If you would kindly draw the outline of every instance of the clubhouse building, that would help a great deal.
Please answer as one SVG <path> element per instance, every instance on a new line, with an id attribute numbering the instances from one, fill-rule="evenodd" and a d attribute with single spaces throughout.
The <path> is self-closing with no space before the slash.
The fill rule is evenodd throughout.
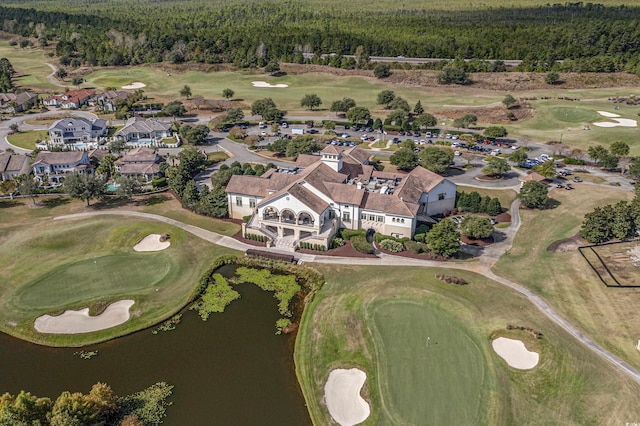
<path id="1" fill-rule="evenodd" d="M 318 155 L 300 155 L 293 169 L 271 169 L 261 176 L 233 175 L 226 188 L 230 217 L 238 219 L 251 217 L 243 227 L 244 234 L 265 235 L 271 243 L 280 247 L 293 248 L 302 242 L 329 247 L 331 239 L 340 228 L 357 229 L 372 229 L 382 234 L 400 237 L 412 237 L 418 221 L 433 221 L 430 216 L 438 215 L 455 207 L 456 185 L 439 175 L 421 167 L 416 168 L 408 174 L 392 173 L 376 171 L 368 162 L 369 154 L 358 147 L 344 149 L 330 144 Z"/>

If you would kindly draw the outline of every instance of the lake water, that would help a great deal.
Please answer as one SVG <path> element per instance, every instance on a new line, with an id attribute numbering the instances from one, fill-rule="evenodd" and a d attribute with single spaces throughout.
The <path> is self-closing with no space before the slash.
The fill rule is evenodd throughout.
<path id="1" fill-rule="evenodd" d="M 84 348 L 86 350 L 99 350 L 99 355 L 87 361 L 73 355 L 78 349 L 57 349 L 33 345 L 0 333 L 0 393 L 8 392 L 15 394 L 24 389 L 35 395 L 55 398 L 64 390 L 88 392 L 93 384 L 99 381 L 109 384 L 117 395 L 133 393 L 159 381 L 164 381 L 175 386 L 165 425 L 307 425 L 311 424 L 294 372 L 292 350 L 294 342 L 291 336 L 275 335 L 275 322 L 279 317 L 276 300 L 271 293 L 263 291 L 251 284 L 234 286 L 242 295 L 241 299 L 234 301 L 223 314 L 212 314 L 205 323 L 192 311 L 185 312 L 176 330 L 154 334 L 147 330 L 109 342 Z"/>

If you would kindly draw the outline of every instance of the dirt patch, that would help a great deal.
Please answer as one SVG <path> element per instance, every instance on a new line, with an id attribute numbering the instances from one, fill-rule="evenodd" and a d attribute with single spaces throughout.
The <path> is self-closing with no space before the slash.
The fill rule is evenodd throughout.
<path id="1" fill-rule="evenodd" d="M 374 254 L 368 254 L 362 253 L 358 251 L 352 246 L 350 241 L 345 241 L 345 244 L 341 247 L 336 248 L 328 250 L 323 252 L 306 249 L 299 249 L 295 252 L 298 253 L 316 255 L 322 255 L 344 257 L 369 258 L 374 258 L 378 257 Z"/>
<path id="2" fill-rule="evenodd" d="M 492 236 L 484 239 L 473 239 L 463 235 L 460 239 L 462 243 L 473 246 L 482 247 L 490 246 L 494 243 L 494 239 Z"/>
<path id="3" fill-rule="evenodd" d="M 504 106 L 488 106 L 472 107 L 458 108 L 435 111 L 432 113 L 439 119 L 448 118 L 453 119 L 461 117 L 467 114 L 472 114 L 477 116 L 479 122 L 488 122 L 493 123 L 519 121 L 530 119 L 534 116 L 535 111 L 527 101 L 521 101 L 520 104 L 507 110 Z M 509 119 L 509 114 L 513 114 L 514 119 Z"/>
<path id="4" fill-rule="evenodd" d="M 588 245 L 589 243 L 577 234 L 574 236 L 569 238 L 558 240 L 554 242 L 547 247 L 546 251 L 550 253 L 564 253 L 576 250 L 580 246 Z"/>

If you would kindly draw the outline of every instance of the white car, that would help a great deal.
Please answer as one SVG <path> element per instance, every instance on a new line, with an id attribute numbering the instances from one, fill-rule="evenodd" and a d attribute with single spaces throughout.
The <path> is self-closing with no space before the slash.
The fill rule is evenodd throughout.
<path id="1" fill-rule="evenodd" d="M 350 135 L 345 133 L 341 135 L 341 138 L 345 138 L 345 139 L 350 137 Z"/>
<path id="2" fill-rule="evenodd" d="M 461 154 L 461 152 L 456 150 L 455 152 L 454 150 L 454 156 L 460 156 Z"/>
<path id="3" fill-rule="evenodd" d="M 261 134 L 261 136 L 267 136 L 267 132 L 266 131 L 262 131 Z"/>

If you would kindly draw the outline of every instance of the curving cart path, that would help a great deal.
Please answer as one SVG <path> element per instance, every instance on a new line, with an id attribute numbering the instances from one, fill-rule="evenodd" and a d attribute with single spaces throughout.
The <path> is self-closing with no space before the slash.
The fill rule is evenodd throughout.
<path id="1" fill-rule="evenodd" d="M 381 266 L 405 266 L 436 267 L 471 271 L 485 276 L 521 294 L 552 321 L 597 355 L 614 366 L 631 379 L 640 384 L 640 372 L 630 365 L 604 348 L 586 335 L 559 314 L 541 297 L 522 285 L 492 273 L 491 267 L 512 245 L 513 239 L 521 223 L 519 215 L 519 200 L 517 199 L 511 204 L 512 225 L 505 229 L 505 239 L 484 252 L 478 262 L 446 262 L 414 259 L 397 256 L 382 254 L 377 258 L 355 258 L 319 255 L 302 255 L 298 258 L 303 262 L 312 262 L 328 264 L 362 265 Z M 215 244 L 242 251 L 255 247 L 241 242 L 229 237 L 191 225 L 158 215 L 133 211 L 122 210 L 118 211 L 87 212 L 55 217 L 54 220 L 62 220 L 88 217 L 102 215 L 122 215 L 143 218 L 163 222 L 180 228 L 198 237 Z M 268 250 L 276 252 L 291 253 L 271 248 Z"/>

